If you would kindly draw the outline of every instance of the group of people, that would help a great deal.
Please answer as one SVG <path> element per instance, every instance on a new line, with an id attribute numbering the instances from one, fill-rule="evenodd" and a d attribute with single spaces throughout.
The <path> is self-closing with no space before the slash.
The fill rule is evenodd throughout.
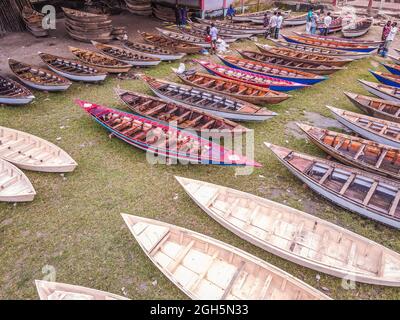
<path id="1" fill-rule="evenodd" d="M 175 13 L 176 25 L 179 27 L 185 27 L 187 23 L 188 16 L 188 12 L 187 7 L 183 6 L 176 5 L 175 9 Z"/>
<path id="2" fill-rule="evenodd" d="M 322 19 L 318 16 L 317 12 L 315 12 L 313 7 L 310 7 L 310 8 L 307 14 L 306 21 L 306 33 L 311 34 L 316 34 L 318 27 L 319 24 L 320 26 L 320 33 L 325 36 L 329 34 L 329 30 L 331 26 L 332 22 L 332 19 L 331 14 L 329 11 Z M 320 13 L 323 14 L 323 12 Z"/>
<path id="3" fill-rule="evenodd" d="M 381 40 L 383 41 L 382 45 L 379 47 L 378 52 L 382 57 L 386 57 L 388 53 L 390 46 L 396 35 L 398 31 L 398 26 L 397 22 L 388 21 L 383 28 Z"/>
<path id="4" fill-rule="evenodd" d="M 279 38 L 280 31 L 282 27 L 283 23 L 283 17 L 281 12 L 279 11 L 280 12 L 275 11 L 272 15 L 268 12 L 264 15 L 263 25 L 266 30 L 265 34 L 265 38 L 271 37 L 277 39 Z"/>

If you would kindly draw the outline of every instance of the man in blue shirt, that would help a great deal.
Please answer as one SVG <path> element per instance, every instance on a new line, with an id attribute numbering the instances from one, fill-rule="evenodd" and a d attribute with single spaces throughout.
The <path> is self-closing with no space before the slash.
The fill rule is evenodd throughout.
<path id="1" fill-rule="evenodd" d="M 236 13 L 234 8 L 233 8 L 232 4 L 231 4 L 228 9 L 226 15 L 228 18 L 228 19 L 232 20 Z"/>

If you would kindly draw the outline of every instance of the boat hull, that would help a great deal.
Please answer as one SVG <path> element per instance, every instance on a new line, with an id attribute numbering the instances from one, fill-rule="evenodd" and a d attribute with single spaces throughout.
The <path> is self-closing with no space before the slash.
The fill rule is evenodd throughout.
<path id="1" fill-rule="evenodd" d="M 13 105 L 23 105 L 28 104 L 36 97 L 32 96 L 28 96 L 30 97 L 22 98 L 12 98 L 0 97 L 0 104 Z"/>
<path id="2" fill-rule="evenodd" d="M 399 98 L 398 98 L 392 95 L 386 93 L 368 85 L 362 82 L 360 82 L 363 87 L 369 92 L 385 100 L 387 100 L 400 103 L 400 95 Z"/>
<path id="3" fill-rule="evenodd" d="M 99 82 L 104 81 L 107 76 L 106 74 L 102 75 L 94 75 L 96 76 L 85 75 L 79 76 L 81 75 L 75 75 L 63 72 L 63 71 L 58 70 L 50 65 L 47 65 L 49 68 L 50 69 L 60 75 L 68 79 L 73 81 L 88 82 Z"/>
<path id="4" fill-rule="evenodd" d="M 370 71 L 378 81 L 386 85 L 392 86 L 395 87 L 400 88 L 400 82 L 395 81 L 382 75 L 376 73 L 372 71 Z"/>
<path id="5" fill-rule="evenodd" d="M 400 76 L 400 68 L 395 68 L 390 66 L 386 64 L 382 64 L 389 72 L 395 75 L 396 75 Z"/>
<path id="6" fill-rule="evenodd" d="M 69 88 L 71 84 L 69 84 L 57 86 L 49 85 L 51 86 L 45 85 L 41 85 L 21 78 L 19 78 L 24 84 L 34 89 L 42 91 L 56 92 L 59 91 L 65 91 Z"/>

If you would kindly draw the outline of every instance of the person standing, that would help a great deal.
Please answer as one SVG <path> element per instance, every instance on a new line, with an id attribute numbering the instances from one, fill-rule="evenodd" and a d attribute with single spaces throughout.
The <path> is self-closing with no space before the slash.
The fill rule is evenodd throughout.
<path id="1" fill-rule="evenodd" d="M 332 13 L 328 12 L 324 19 L 323 30 L 323 35 L 326 36 L 328 35 L 330 26 L 332 22 L 332 19 L 331 14 Z"/>
<path id="2" fill-rule="evenodd" d="M 265 30 L 265 39 L 267 39 L 270 34 L 270 18 L 269 13 L 265 13 L 264 16 L 263 22 L 263 26 Z"/>
<path id="3" fill-rule="evenodd" d="M 381 39 L 384 42 L 379 46 L 377 54 L 380 54 L 384 47 L 385 43 L 386 40 L 390 32 L 391 28 L 391 21 L 389 20 L 385 25 L 383 28 Z"/>
<path id="4" fill-rule="evenodd" d="M 318 21 L 319 20 L 318 15 L 314 12 L 311 18 L 311 34 L 315 34 L 317 29 Z"/>
<path id="5" fill-rule="evenodd" d="M 270 32 L 272 37 L 276 36 L 275 35 L 276 28 L 277 24 L 277 13 L 276 10 L 273 14 L 273 15 L 270 20 Z"/>
<path id="6" fill-rule="evenodd" d="M 393 22 L 395 23 L 391 24 L 391 28 L 389 33 L 385 41 L 383 50 L 382 51 L 382 57 L 386 57 L 387 55 L 391 44 L 395 38 L 396 35 L 398 31 L 397 22 Z"/>
<path id="7" fill-rule="evenodd" d="M 180 12 L 181 18 L 181 26 L 184 27 L 186 26 L 187 18 L 187 12 L 188 14 L 186 6 L 182 6 L 180 10 L 181 14 Z"/>
<path id="8" fill-rule="evenodd" d="M 236 14 L 236 13 L 235 9 L 234 9 L 232 4 L 231 4 L 228 9 L 226 15 L 226 17 L 232 21 L 233 20 L 233 16 L 237 15 Z"/>
<path id="9" fill-rule="evenodd" d="M 313 13 L 313 7 L 310 7 L 310 8 L 307 14 L 306 21 L 306 33 L 309 34 L 310 34 L 311 30 L 311 20 Z"/>
<path id="10" fill-rule="evenodd" d="M 281 12 L 278 12 L 277 17 L 277 21 L 275 31 L 275 39 L 278 39 L 279 38 L 280 30 L 282 26 L 283 22 L 283 15 L 282 17 Z"/>
<path id="11" fill-rule="evenodd" d="M 178 28 L 180 27 L 181 23 L 181 13 L 180 9 L 178 5 L 176 5 L 175 8 L 175 14 L 176 24 Z"/>
<path id="12" fill-rule="evenodd" d="M 212 54 L 216 53 L 216 45 L 218 37 L 218 29 L 216 28 L 214 23 L 212 23 L 211 26 L 210 30 L 211 44 L 211 54 Z"/>

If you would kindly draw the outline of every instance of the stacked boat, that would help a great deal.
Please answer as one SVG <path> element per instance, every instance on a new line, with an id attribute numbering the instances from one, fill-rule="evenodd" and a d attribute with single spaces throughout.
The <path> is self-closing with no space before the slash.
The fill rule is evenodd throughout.
<path id="1" fill-rule="evenodd" d="M 22 11 L 22 18 L 29 32 L 30 32 L 36 37 L 43 37 L 48 36 L 48 30 L 44 29 L 43 26 L 44 15 L 31 8 L 32 7 L 25 6 Z"/>
<path id="2" fill-rule="evenodd" d="M 126 6 L 129 12 L 136 15 L 145 16 L 151 16 L 152 14 L 152 10 L 151 1 L 149 0 L 125 0 Z"/>

